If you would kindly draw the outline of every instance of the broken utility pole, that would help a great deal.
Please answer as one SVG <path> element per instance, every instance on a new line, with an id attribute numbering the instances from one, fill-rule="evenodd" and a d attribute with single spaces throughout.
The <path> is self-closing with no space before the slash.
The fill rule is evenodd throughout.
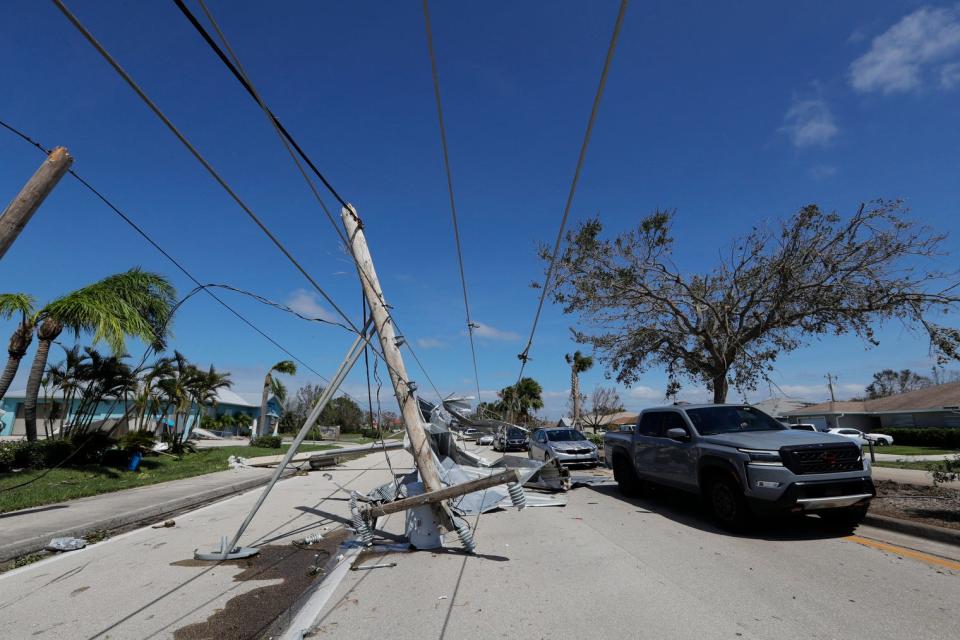
<path id="1" fill-rule="evenodd" d="M 65 148 L 59 146 L 53 150 L 15 198 L 9 204 L 0 217 L 0 259 L 2 259 L 41 204 L 69 169 L 73 159 Z"/>
<path id="2" fill-rule="evenodd" d="M 354 208 L 342 207 L 341 216 L 350 244 L 350 249 L 356 261 L 364 293 L 373 318 L 375 327 L 388 368 L 408 437 L 411 443 L 414 459 L 426 492 L 434 492 L 443 488 L 433 458 L 428 436 L 423 426 L 415 394 L 416 386 L 409 380 L 400 350 L 404 338 L 398 335 L 390 317 L 366 241 L 361 222 Z M 446 503 L 436 503 L 432 505 L 437 522 L 450 531 L 456 528 Z"/>

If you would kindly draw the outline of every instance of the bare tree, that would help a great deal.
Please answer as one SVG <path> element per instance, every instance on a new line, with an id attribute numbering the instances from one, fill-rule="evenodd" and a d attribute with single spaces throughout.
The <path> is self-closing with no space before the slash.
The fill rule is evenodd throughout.
<path id="1" fill-rule="evenodd" d="M 875 399 L 924 388 L 931 386 L 933 382 L 930 378 L 916 373 L 909 369 L 904 369 L 898 372 L 891 369 L 886 369 L 873 374 L 873 381 L 866 387 L 865 391 L 869 399 Z"/>
<path id="2" fill-rule="evenodd" d="M 598 427 L 605 426 L 607 422 L 606 418 L 611 415 L 620 412 L 624 410 L 622 401 L 616 389 L 612 387 L 603 387 L 598 385 L 594 389 L 591 395 L 590 402 L 590 406 L 588 415 L 582 417 L 584 426 L 592 427 L 594 433 L 597 432 Z"/>
<path id="3" fill-rule="evenodd" d="M 960 330 L 932 323 L 928 318 L 934 311 L 952 310 L 959 299 L 954 293 L 956 273 L 922 269 L 922 260 L 939 255 L 943 236 L 907 219 L 899 202 L 876 201 L 846 219 L 810 204 L 776 226 L 759 226 L 721 251 L 717 266 L 705 273 L 684 273 L 671 260 L 673 212 L 658 211 L 642 220 L 638 227 L 612 240 L 602 238 L 600 218 L 588 220 L 566 235 L 566 247 L 555 266 L 556 287 L 552 295 L 567 313 L 578 314 L 583 328 L 574 331 L 575 339 L 590 346 L 621 383 L 632 384 L 651 366 L 664 366 L 673 383 L 680 377 L 709 385 L 717 402 L 724 402 L 731 382 L 737 390 L 751 390 L 767 378 L 778 355 L 798 349 L 816 335 L 853 333 L 872 345 L 878 344 L 873 328 L 877 323 L 894 319 L 928 334 L 932 350 L 942 362 L 959 357 Z"/>

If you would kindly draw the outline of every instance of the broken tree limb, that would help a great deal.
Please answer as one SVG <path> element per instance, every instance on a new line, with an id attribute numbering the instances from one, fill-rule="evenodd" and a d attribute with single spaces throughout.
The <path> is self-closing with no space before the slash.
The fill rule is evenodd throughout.
<path id="1" fill-rule="evenodd" d="M 519 482 L 520 478 L 519 474 L 516 470 L 510 469 L 488 476 L 403 499 L 366 508 L 362 512 L 365 518 L 370 519 L 405 510 L 427 504 L 434 504 L 452 498 L 502 484 Z"/>

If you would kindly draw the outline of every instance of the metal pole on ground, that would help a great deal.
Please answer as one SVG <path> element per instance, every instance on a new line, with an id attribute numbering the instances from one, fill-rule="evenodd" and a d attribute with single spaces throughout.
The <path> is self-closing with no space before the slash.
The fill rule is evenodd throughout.
<path id="1" fill-rule="evenodd" d="M 257 553 L 259 549 L 251 547 L 236 547 L 237 543 L 275 485 L 306 436 L 313 427 L 322 411 L 338 389 L 344 379 L 363 352 L 363 347 L 369 339 L 368 332 L 370 320 L 352 345 L 329 385 L 324 390 L 272 477 L 255 504 L 229 543 L 226 535 L 221 538 L 219 549 L 207 553 L 195 551 L 195 559 L 217 561 L 248 557 Z"/>

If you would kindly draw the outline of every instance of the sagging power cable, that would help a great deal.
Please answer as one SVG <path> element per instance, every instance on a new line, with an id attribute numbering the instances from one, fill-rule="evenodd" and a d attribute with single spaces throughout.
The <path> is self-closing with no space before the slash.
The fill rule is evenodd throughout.
<path id="1" fill-rule="evenodd" d="M 428 52 L 430 61 L 443 161 L 445 170 L 454 240 L 458 262 L 466 319 L 466 326 L 475 378 L 478 406 L 481 401 L 477 355 L 475 347 L 474 332 L 476 326 L 472 319 L 470 310 L 461 241 L 460 237 L 453 182 L 440 89 L 438 68 L 434 46 L 428 0 L 423 0 L 423 8 Z"/>

